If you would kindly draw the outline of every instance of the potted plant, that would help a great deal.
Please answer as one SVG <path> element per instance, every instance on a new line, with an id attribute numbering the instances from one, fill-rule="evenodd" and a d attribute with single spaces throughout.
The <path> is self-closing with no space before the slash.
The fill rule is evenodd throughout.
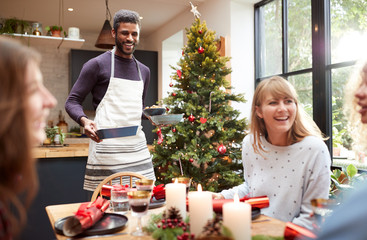
<path id="1" fill-rule="evenodd" d="M 62 26 L 54 25 L 50 26 L 46 26 L 45 29 L 47 33 L 47 35 L 50 35 L 54 37 L 61 37 L 61 33 L 63 30 Z M 64 32 L 63 32 L 65 37 L 66 33 Z"/>
<path id="2" fill-rule="evenodd" d="M 20 20 L 16 18 L 8 18 L 10 19 L 5 19 L 2 24 L 2 28 L 0 30 L 0 34 L 6 33 L 10 34 L 17 33 L 24 34 L 27 30 L 28 26 L 29 28 L 30 26 L 29 22 L 24 20 Z"/>

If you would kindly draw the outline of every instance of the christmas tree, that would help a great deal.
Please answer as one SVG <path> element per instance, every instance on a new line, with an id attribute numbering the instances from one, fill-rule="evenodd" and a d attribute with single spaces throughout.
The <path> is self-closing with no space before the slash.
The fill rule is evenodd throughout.
<path id="1" fill-rule="evenodd" d="M 176 67 L 171 66 L 174 71 L 170 85 L 172 91 L 168 97 L 162 100 L 169 114 L 177 114 L 184 113 L 184 121 L 172 126 L 158 128 L 154 130 L 163 137 L 154 142 L 153 159 L 158 183 L 170 183 L 173 177 L 184 176 L 192 178 L 191 188 L 196 190 L 196 186 L 199 182 L 205 190 L 216 192 L 241 184 L 243 180 L 241 156 L 241 143 L 244 137 L 247 124 L 246 118 L 238 120 L 240 113 L 231 106 L 230 102 L 246 102 L 242 94 L 230 94 L 231 88 L 230 84 L 225 78 L 232 70 L 225 65 L 230 59 L 226 57 L 221 57 L 218 51 L 215 32 L 207 29 L 205 21 L 201 22 L 196 8 L 193 7 L 195 20 L 190 29 L 186 28 L 187 44 L 183 49 L 181 57 Z"/>

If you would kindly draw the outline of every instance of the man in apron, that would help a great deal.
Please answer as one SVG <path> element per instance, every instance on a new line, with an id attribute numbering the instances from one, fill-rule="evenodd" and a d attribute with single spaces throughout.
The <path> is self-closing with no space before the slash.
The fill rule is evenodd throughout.
<path id="1" fill-rule="evenodd" d="M 135 172 L 143 175 L 150 179 L 155 179 L 154 171 L 151 156 L 147 147 L 145 135 L 141 128 L 141 121 L 143 105 L 150 79 L 150 69 L 135 59 L 133 53 L 139 41 L 140 25 L 140 17 L 135 11 L 121 10 L 115 14 L 112 34 L 115 39 L 115 47 L 112 51 L 108 51 L 92 59 L 85 63 L 77 80 L 70 93 L 65 105 L 66 110 L 71 118 L 83 126 L 86 134 L 90 139 L 88 162 L 86 167 L 84 189 L 92 192 L 102 180 L 113 173 L 127 171 Z M 99 129 L 121 127 L 139 126 L 137 135 L 126 137 L 112 138 L 101 140 L 95 132 Z M 93 94 L 93 105 L 96 110 L 95 120 L 88 119 L 82 108 L 82 103 L 89 92 Z"/>

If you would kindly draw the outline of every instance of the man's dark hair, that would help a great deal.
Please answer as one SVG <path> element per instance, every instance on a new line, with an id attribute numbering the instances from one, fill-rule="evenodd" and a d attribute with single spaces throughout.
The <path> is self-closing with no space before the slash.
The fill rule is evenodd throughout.
<path id="1" fill-rule="evenodd" d="M 137 12 L 129 10 L 125 10 L 123 9 L 118 11 L 117 11 L 114 16 L 114 22 L 113 27 L 116 31 L 118 29 L 119 25 L 121 22 L 126 23 L 134 23 L 138 25 L 139 29 L 141 28 L 140 16 L 139 15 Z"/>

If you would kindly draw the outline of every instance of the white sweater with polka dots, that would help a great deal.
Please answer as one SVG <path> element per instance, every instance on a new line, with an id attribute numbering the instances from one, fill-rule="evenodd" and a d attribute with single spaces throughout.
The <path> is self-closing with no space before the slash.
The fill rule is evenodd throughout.
<path id="1" fill-rule="evenodd" d="M 310 214 L 312 212 L 310 200 L 318 198 L 328 199 L 330 180 L 330 155 L 326 145 L 321 139 L 313 136 L 306 137 L 302 141 L 289 146 L 276 146 L 267 142 L 265 138 L 260 138 L 266 152 L 262 156 L 255 153 L 251 144 L 254 135 L 248 134 L 243 141 L 242 157 L 244 169 L 244 176 L 245 182 L 238 186 L 228 190 L 224 190 L 220 193 L 226 198 L 232 198 L 237 191 L 240 198 L 246 196 L 253 197 L 265 195 L 269 197 L 269 207 L 261 210 L 262 214 L 279 219 L 283 221 L 291 221 L 298 225 L 311 229 L 312 225 Z"/>

